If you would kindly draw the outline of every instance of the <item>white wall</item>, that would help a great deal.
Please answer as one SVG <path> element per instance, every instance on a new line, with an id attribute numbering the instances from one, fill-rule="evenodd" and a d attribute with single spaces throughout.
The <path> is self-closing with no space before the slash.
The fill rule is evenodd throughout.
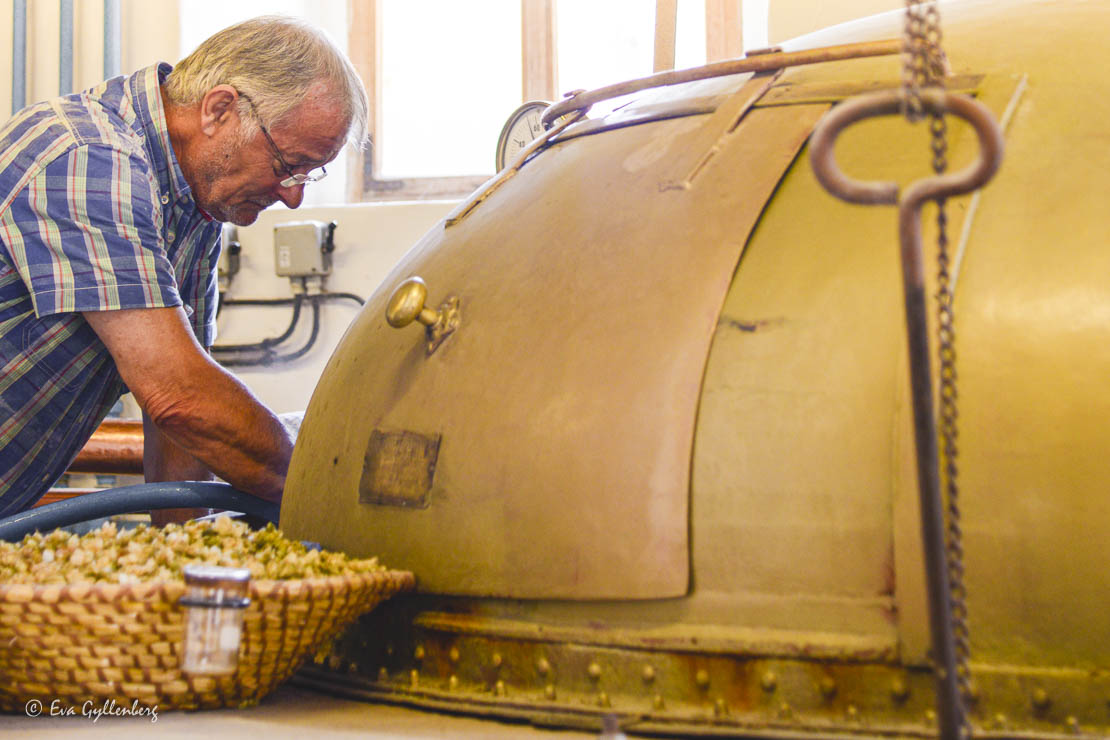
<path id="1" fill-rule="evenodd" d="M 265 211 L 254 225 L 239 229 L 239 240 L 242 245 L 241 272 L 234 278 L 227 296 L 231 298 L 276 298 L 292 296 L 289 280 L 274 275 L 273 225 L 300 220 L 336 221 L 333 273 L 326 282 L 328 292 L 349 292 L 368 298 L 404 253 L 426 232 L 449 212 L 456 202 L 438 201 L 414 203 L 363 204 L 344 206 Z M 277 412 L 304 410 L 327 359 L 360 308 L 352 301 L 330 301 L 323 304 L 320 336 L 310 353 L 290 363 L 266 368 L 242 368 L 234 371 L 264 402 Z M 248 307 L 226 306 L 220 314 L 218 344 L 250 343 L 281 334 L 289 324 L 292 307 Z M 301 347 L 311 332 L 311 312 L 303 309 L 298 332 L 281 346 L 291 349 Z"/>

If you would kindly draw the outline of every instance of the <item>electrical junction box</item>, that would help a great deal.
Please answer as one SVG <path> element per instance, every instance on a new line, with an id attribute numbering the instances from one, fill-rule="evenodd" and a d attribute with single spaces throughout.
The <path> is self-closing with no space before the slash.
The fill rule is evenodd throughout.
<path id="1" fill-rule="evenodd" d="M 274 228 L 275 270 L 278 276 L 287 277 L 303 277 L 329 275 L 331 271 L 331 254 L 334 249 L 333 236 L 336 222 L 309 221 L 278 223 Z"/>

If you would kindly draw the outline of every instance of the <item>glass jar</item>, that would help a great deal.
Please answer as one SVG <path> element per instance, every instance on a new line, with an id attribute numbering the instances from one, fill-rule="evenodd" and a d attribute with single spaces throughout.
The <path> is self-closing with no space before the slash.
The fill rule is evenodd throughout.
<path id="1" fill-rule="evenodd" d="M 244 610 L 249 604 L 250 571 L 246 569 L 220 567 L 204 565 L 190 565 L 183 568 L 187 591 L 180 601 L 186 610 L 186 629 L 181 671 L 189 674 L 222 675 L 234 673 L 237 668 L 242 631 Z"/>

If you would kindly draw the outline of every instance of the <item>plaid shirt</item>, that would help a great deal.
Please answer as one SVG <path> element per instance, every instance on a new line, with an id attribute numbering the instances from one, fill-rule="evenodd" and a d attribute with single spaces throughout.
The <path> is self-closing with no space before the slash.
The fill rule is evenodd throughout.
<path id="1" fill-rule="evenodd" d="M 83 311 L 184 306 L 201 345 L 211 346 L 215 335 L 216 279 L 220 224 L 207 219 L 196 205 L 173 154 L 159 87 L 172 67 L 162 64 L 107 81 L 88 91 L 37 104 L 23 110 L 0 129 L 0 483 L 0 516 L 15 513 L 32 505 L 63 472 L 125 389 L 109 352 L 81 315 Z"/>

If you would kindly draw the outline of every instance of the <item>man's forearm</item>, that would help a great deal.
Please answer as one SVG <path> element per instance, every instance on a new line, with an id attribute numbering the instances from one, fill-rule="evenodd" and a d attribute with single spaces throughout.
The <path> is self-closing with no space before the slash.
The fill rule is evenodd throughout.
<path id="1" fill-rule="evenodd" d="M 191 455 L 161 432 L 144 411 L 143 418 L 144 443 L 143 448 L 143 465 L 144 477 L 147 482 L 174 481 L 206 481 L 213 477 L 209 468 Z"/>
<path id="2" fill-rule="evenodd" d="M 143 418 L 144 443 L 143 448 L 143 469 L 146 482 L 181 481 L 207 481 L 213 477 L 207 467 L 163 434 L 144 412 Z M 163 526 L 170 523 L 179 523 L 211 514 L 214 510 L 206 508 L 171 508 L 151 511 L 151 522 L 156 526 Z"/>
<path id="3" fill-rule="evenodd" d="M 293 443 L 280 421 L 238 380 L 212 360 L 193 336 L 182 309 L 174 308 L 87 312 L 83 315 L 108 348 L 123 379 L 141 407 L 162 433 L 190 456 L 239 489 L 272 501 L 280 500 Z M 156 462 L 159 467 L 172 463 Z"/>
<path id="4" fill-rule="evenodd" d="M 207 468 L 240 489 L 273 501 L 280 500 L 285 475 L 292 452 L 292 441 L 281 422 L 238 381 L 218 367 L 211 367 L 200 373 L 196 389 L 175 398 L 166 398 L 159 392 L 146 399 L 146 407 L 159 431 L 192 457 L 205 464 Z"/>

